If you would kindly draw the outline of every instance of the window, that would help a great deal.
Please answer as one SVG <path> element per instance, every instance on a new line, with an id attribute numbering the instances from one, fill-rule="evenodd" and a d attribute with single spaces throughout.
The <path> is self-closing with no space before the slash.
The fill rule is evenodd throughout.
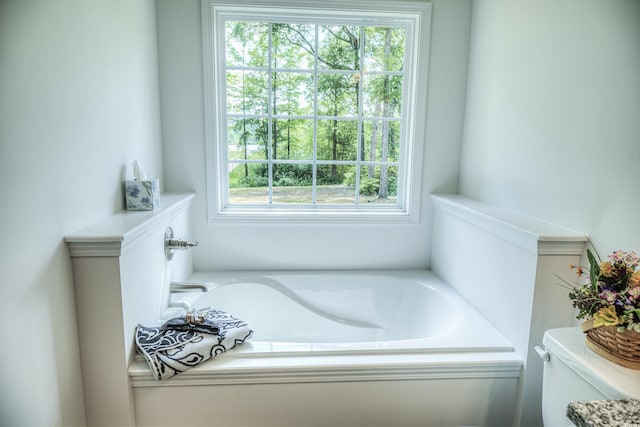
<path id="1" fill-rule="evenodd" d="M 310 2 L 293 1 L 269 2 L 257 1 L 228 3 L 203 1 L 207 139 L 207 164 L 211 218 L 287 218 L 415 218 L 419 186 L 423 139 L 426 96 L 426 57 L 429 5 L 422 2 L 349 2 L 350 7 L 336 1 Z"/>

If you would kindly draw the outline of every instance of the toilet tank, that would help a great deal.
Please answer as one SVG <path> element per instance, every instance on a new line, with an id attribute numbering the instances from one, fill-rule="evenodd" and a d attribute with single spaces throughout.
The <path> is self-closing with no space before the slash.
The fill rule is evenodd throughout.
<path id="1" fill-rule="evenodd" d="M 629 369 L 610 362 L 587 348 L 585 344 L 585 336 L 579 327 L 548 330 L 544 335 L 543 342 L 548 359 L 544 364 L 542 404 L 543 420 L 545 426 L 574 426 L 566 416 L 567 405 L 574 401 L 632 398 L 640 399 L 640 371 Z"/>

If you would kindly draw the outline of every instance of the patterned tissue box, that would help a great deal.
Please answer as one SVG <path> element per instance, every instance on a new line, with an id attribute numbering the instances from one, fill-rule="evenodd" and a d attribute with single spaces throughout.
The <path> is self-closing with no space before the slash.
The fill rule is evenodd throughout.
<path id="1" fill-rule="evenodd" d="M 127 210 L 153 210 L 159 208 L 160 204 L 160 196 L 159 179 L 157 178 L 150 180 L 126 180 L 124 184 L 126 207 Z"/>

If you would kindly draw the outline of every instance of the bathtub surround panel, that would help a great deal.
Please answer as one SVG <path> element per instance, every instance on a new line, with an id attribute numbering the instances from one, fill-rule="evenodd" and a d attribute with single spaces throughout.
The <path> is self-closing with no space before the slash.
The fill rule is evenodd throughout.
<path id="1" fill-rule="evenodd" d="M 280 335 L 262 335 L 262 341 L 248 342 L 208 364 L 200 365 L 164 383 L 155 382 L 143 359 L 134 356 L 132 335 L 135 324 L 159 322 L 167 300 L 173 307 L 175 300 L 164 298 L 170 280 L 185 281 L 195 279 L 206 282 L 210 292 L 198 295 L 204 304 L 212 304 L 237 286 L 237 292 L 257 293 L 254 284 L 293 281 L 285 284 L 309 303 L 342 318 L 341 324 L 355 316 L 360 323 L 382 322 L 386 328 L 383 306 L 361 307 L 353 313 L 333 304 L 323 305 L 329 300 L 341 300 L 330 293 L 354 290 L 357 299 L 369 283 L 378 299 L 392 306 L 385 312 L 397 314 L 408 308 L 406 304 L 379 290 L 372 272 L 358 272 L 349 288 L 338 279 L 356 273 L 325 272 L 306 289 L 300 284 L 309 272 L 286 272 L 250 279 L 251 273 L 199 272 L 179 277 L 174 274 L 181 270 L 168 268 L 164 253 L 164 233 L 170 224 L 181 237 L 189 238 L 189 209 L 193 196 L 167 195 L 158 211 L 122 212 L 67 237 L 77 275 L 78 299 L 87 305 L 78 309 L 80 342 L 88 424 L 171 424 L 180 412 L 176 425 L 211 424 L 218 410 L 220 424 L 301 425 L 303 413 L 325 425 L 340 424 L 334 416 L 340 416 L 349 424 L 385 422 L 395 425 L 506 425 L 517 424 L 520 402 L 530 398 L 527 379 L 532 374 L 522 360 L 528 356 L 518 336 L 504 338 L 492 313 L 483 313 L 493 326 L 468 304 L 458 300 L 448 312 L 452 321 L 423 337 L 396 335 L 345 342 L 328 342 L 310 329 L 306 342 L 297 334 L 293 340 L 269 341 Z M 479 250 L 491 239 L 510 242 L 534 258 L 554 252 L 540 241 L 551 241 L 550 247 L 558 247 L 558 236 L 543 238 L 533 247 L 526 238 L 539 235 L 492 213 L 457 196 L 438 199 L 447 212 L 462 211 L 450 216 L 461 222 L 475 216 L 477 228 L 486 228 L 489 237 L 470 233 L 462 243 L 455 234 L 442 239 L 449 245 L 465 245 Z M 450 297 L 454 291 L 427 271 L 380 272 L 380 277 L 400 296 L 407 296 L 410 304 L 422 299 L 396 280 L 404 280 L 434 290 L 447 286 Z M 456 262 L 447 268 L 460 269 L 459 260 L 473 258 L 448 246 L 441 249 Z M 565 256 L 572 240 L 579 247 L 583 242 L 577 232 L 560 245 Z M 197 306 L 198 298 L 178 302 L 182 310 Z M 256 411 L 246 411 L 247 402 L 255 400 L 257 392 L 261 394 Z M 535 292 L 521 298 L 534 306 L 531 316 L 535 316 Z M 481 290 L 502 289 L 499 281 L 493 280 Z M 226 274 L 239 281 L 222 287 L 218 278 L 227 279 Z M 251 319 L 258 338 L 263 320 Z M 461 287 L 469 303 L 475 303 L 471 290 Z M 437 230 L 446 229 L 446 220 L 439 219 Z M 427 304 L 424 312 L 442 313 Z M 505 233 L 499 232 L 500 224 L 510 224 Z M 361 395 L 349 406 L 348 399 Z M 509 339 L 517 341 L 514 352 Z M 96 249 L 103 244 L 104 256 Z M 526 276 L 523 283 L 536 282 Z M 417 317 L 423 323 L 430 319 Z"/>
<path id="2" fill-rule="evenodd" d="M 209 387 L 191 386 L 183 387 L 177 397 L 173 386 L 160 389 L 141 388 L 134 391 L 136 402 L 138 426 L 183 426 L 185 414 L 189 414 L 190 426 L 290 426 L 403 426 L 490 425 L 511 425 L 513 407 L 512 403 L 517 386 L 517 378 L 498 379 L 465 379 L 454 380 L 406 380 L 307 383 L 287 383 L 276 386 L 262 384 Z M 477 424 L 478 419 L 487 420 L 486 423 Z M 468 405 L 461 405 L 460 401 L 472 403 Z"/>
<path id="3" fill-rule="evenodd" d="M 565 288 L 555 274 L 567 273 L 567 280 L 573 279 L 569 264 L 579 265 L 587 237 L 582 233 L 529 217 L 510 210 L 458 195 L 431 196 L 435 207 L 432 270 L 454 288 L 514 344 L 515 350 L 524 360 L 524 369 L 520 385 L 518 425 L 541 425 L 541 394 L 542 362 L 535 352 L 534 346 L 539 345 L 546 329 L 572 325 L 575 317 Z"/>
<path id="4" fill-rule="evenodd" d="M 159 211 L 121 212 L 66 238 L 77 275 L 79 332 L 87 416 L 89 425 L 260 425 L 304 425 L 312 418 L 317 425 L 353 424 L 432 425 L 509 425 L 514 418 L 522 361 L 509 342 L 472 308 L 459 299 L 451 289 L 427 271 L 380 272 L 380 283 L 373 280 L 374 273 L 322 272 L 305 290 L 303 278 L 310 272 L 275 273 L 271 280 L 284 282 L 308 302 L 326 311 L 335 304 L 324 305 L 334 292 L 350 291 L 358 299 L 369 283 L 375 301 L 388 304 L 363 308 L 356 313 L 339 312 L 334 315 L 381 315 L 376 321 L 408 323 L 408 319 L 396 318 L 399 311 L 420 309 L 409 304 L 423 300 L 410 288 L 441 292 L 445 301 L 452 303 L 448 325 L 426 333 L 427 337 L 395 335 L 367 342 L 313 342 L 317 334 L 307 334 L 306 343 L 296 336 L 294 342 L 251 341 L 206 363 L 189 370 L 168 381 L 156 382 L 143 359 L 134 355 L 132 334 L 137 323 L 158 324 L 164 310 L 169 281 L 207 280 L 202 276 L 209 274 L 209 293 L 196 293 L 207 305 L 216 302 L 217 290 L 233 290 L 235 284 L 241 300 L 248 300 L 242 292 L 256 293 L 254 286 L 244 290 L 242 282 L 214 288 L 225 278 L 257 273 L 194 273 L 179 277 L 175 273 L 191 271 L 168 267 L 174 262 L 191 264 L 191 258 L 179 259 L 190 252 L 178 252 L 170 263 L 164 258 L 164 233 L 169 224 L 178 236 L 189 238 L 191 195 L 164 195 Z M 437 307 L 427 304 L 424 312 L 442 316 Z M 251 328 L 258 331 L 263 321 L 253 318 Z M 280 311 L 297 319 L 284 306 Z M 290 317 L 282 326 L 295 325 Z M 419 322 L 429 322 L 428 317 L 417 317 Z M 245 283 L 256 284 L 258 280 L 247 279 Z M 182 305 L 183 310 L 199 305 Z"/>
<path id="5" fill-rule="evenodd" d="M 120 212 L 86 228 L 65 237 L 72 260 L 74 273 L 81 361 L 85 400 L 85 408 L 88 425 L 108 425 L 135 426 L 134 403 L 128 373 L 134 350 L 133 340 L 134 328 L 139 323 L 157 323 L 158 314 L 168 303 L 169 284 L 171 280 L 182 280 L 191 273 L 192 259 L 189 252 L 182 251 L 169 262 L 164 256 L 164 235 L 166 227 L 170 226 L 181 236 L 188 237 L 190 232 L 190 206 L 192 195 L 164 194 L 161 201 L 162 207 L 154 211 Z"/>
<path id="6" fill-rule="evenodd" d="M 90 257 L 92 258 L 74 259 L 73 264 L 76 297 L 79 302 L 76 307 L 80 347 L 80 355 L 87 425 L 104 425 L 106 420 L 114 425 L 135 426 L 135 415 L 133 409 L 133 398 L 126 373 L 128 345 L 123 339 L 124 326 L 122 306 L 121 279 L 118 273 L 120 266 L 118 257 Z"/>

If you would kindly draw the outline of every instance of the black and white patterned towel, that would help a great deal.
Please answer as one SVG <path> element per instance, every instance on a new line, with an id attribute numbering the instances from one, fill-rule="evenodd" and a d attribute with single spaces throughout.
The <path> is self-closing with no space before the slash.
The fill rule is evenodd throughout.
<path id="1" fill-rule="evenodd" d="M 201 332 L 195 328 L 186 330 L 167 328 L 166 324 L 159 327 L 146 327 L 138 324 L 135 333 L 135 339 L 138 352 L 143 355 L 150 367 L 156 380 L 166 380 L 230 349 L 246 341 L 252 336 L 253 332 L 244 321 L 240 320 L 221 310 L 209 310 L 201 313 L 207 323 L 212 323 L 218 326 L 218 333 L 214 334 Z"/>

